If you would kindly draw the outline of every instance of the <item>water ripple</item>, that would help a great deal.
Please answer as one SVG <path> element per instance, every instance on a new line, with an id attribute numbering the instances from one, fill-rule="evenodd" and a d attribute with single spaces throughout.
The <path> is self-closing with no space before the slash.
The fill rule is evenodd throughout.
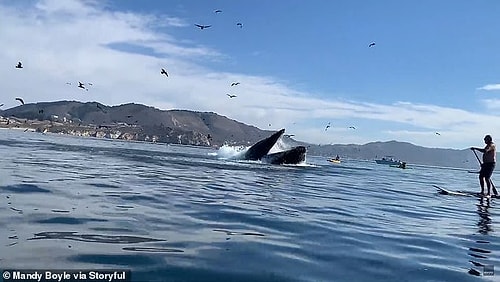
<path id="1" fill-rule="evenodd" d="M 4 190 L 9 191 L 15 193 L 50 193 L 50 190 L 42 188 L 42 187 L 36 185 L 30 184 L 15 184 L 17 185 L 0 186 L 0 190 Z"/>
<path id="2" fill-rule="evenodd" d="M 129 244 L 145 242 L 152 242 L 163 241 L 165 240 L 142 237 L 122 235 L 115 235 L 93 234 L 77 234 L 77 232 L 42 232 L 34 234 L 34 238 L 30 238 L 26 240 L 62 239 L 87 242 L 105 243 L 114 244 Z"/>
<path id="3" fill-rule="evenodd" d="M 345 160 L 339 165 L 330 165 L 323 157 L 308 156 L 308 166 L 276 166 L 252 162 L 221 160 L 213 156 L 213 149 L 71 137 L 4 130 L 0 136 L 0 152 L 2 159 L 0 170 L 0 230 L 7 230 L 0 234 L 0 260 L 3 265 L 27 268 L 89 268 L 120 267 L 132 269 L 134 281 L 372 281 L 476 281 L 490 278 L 483 274 L 489 265 L 500 266 L 500 245 L 497 198 L 490 200 L 440 195 L 431 185 L 439 185 L 458 190 L 477 191 L 477 177 L 472 178 L 466 171 L 420 166 L 405 171 L 365 161 Z"/>

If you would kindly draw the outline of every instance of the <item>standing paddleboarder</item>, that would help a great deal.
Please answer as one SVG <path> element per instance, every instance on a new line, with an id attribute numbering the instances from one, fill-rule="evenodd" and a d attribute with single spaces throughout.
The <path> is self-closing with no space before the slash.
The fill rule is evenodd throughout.
<path id="1" fill-rule="evenodd" d="M 471 150 L 476 150 L 483 153 L 483 161 L 481 165 L 481 169 L 479 175 L 479 180 L 481 188 L 481 194 L 485 195 L 484 191 L 484 183 L 485 181 L 488 189 L 488 193 L 486 195 L 491 195 L 491 189 L 492 183 L 490 179 L 496 164 L 496 146 L 493 142 L 492 138 L 489 134 L 484 137 L 484 141 L 486 145 L 484 148 L 471 147 Z"/>

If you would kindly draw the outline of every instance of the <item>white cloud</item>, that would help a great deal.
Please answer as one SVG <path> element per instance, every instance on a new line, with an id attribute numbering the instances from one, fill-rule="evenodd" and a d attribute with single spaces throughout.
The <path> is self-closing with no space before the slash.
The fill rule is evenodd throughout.
<path id="1" fill-rule="evenodd" d="M 484 106 L 486 108 L 493 111 L 497 111 L 500 110 L 500 99 L 484 99 L 480 100 Z"/>
<path id="2" fill-rule="evenodd" d="M 477 89 L 480 90 L 492 91 L 495 90 L 500 90 L 500 84 L 490 84 L 483 86 Z"/>
<path id="3" fill-rule="evenodd" d="M 110 105 L 134 102 L 165 109 L 184 109 L 215 112 L 233 119 L 265 129 L 287 128 L 287 132 L 295 134 L 297 139 L 313 143 L 354 143 L 390 140 L 395 138 L 421 145 L 463 148 L 481 141 L 483 133 L 500 134 L 500 117 L 472 113 L 464 110 L 428 105 L 419 105 L 408 102 L 398 102 L 388 105 L 331 99 L 315 98 L 312 94 L 295 90 L 275 78 L 239 73 L 229 73 L 208 68 L 203 62 L 226 59 L 226 55 L 199 43 L 171 36 L 169 31 L 187 26 L 185 20 L 167 15 L 158 16 L 116 11 L 103 7 L 100 1 L 46 0 L 37 2 L 35 6 L 24 9 L 10 7 L 0 4 L 0 18 L 2 22 L 0 37 L 2 44 L 0 75 L 2 79 L 0 90 L 5 108 L 19 105 L 14 97 L 23 97 L 27 103 L 62 100 L 97 101 Z M 341 120 L 352 121 L 342 129 L 334 128 L 325 132 L 324 127 L 327 121 L 334 123 Z M 75 86 L 78 81 L 94 83 L 89 91 L 83 91 Z M 350 125 L 356 125 L 353 121 L 362 122 L 366 125 L 356 130 L 344 130 Z M 417 134 L 412 130 L 392 130 L 393 126 L 415 128 L 420 132 L 430 132 Z M 19 59 L 26 67 L 21 70 L 13 68 Z M 169 78 L 159 75 L 163 66 L 169 71 Z M 439 138 L 433 135 L 435 131 L 446 132 Z M 236 94 L 238 98 L 228 99 L 226 93 Z M 239 86 L 230 87 L 232 81 L 242 82 Z M 73 82 L 71 87 L 65 82 Z"/>

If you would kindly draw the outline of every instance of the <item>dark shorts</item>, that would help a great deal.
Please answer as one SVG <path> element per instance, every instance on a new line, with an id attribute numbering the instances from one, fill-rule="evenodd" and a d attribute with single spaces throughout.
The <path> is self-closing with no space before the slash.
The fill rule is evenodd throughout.
<path id="1" fill-rule="evenodd" d="M 480 178 L 484 177 L 485 178 L 490 178 L 493 172 L 495 167 L 495 163 L 484 163 L 481 165 L 481 169 L 479 175 Z"/>

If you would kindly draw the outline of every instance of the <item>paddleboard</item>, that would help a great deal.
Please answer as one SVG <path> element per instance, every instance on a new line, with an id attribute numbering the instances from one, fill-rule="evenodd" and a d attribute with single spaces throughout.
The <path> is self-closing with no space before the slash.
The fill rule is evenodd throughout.
<path id="1" fill-rule="evenodd" d="M 445 195 L 463 196 L 476 197 L 487 197 L 481 194 L 477 192 L 467 191 L 457 191 L 449 190 L 439 186 L 435 185 L 432 186 L 438 189 L 438 193 Z M 500 196 L 491 195 L 492 198 L 495 198 L 500 197 Z"/>

